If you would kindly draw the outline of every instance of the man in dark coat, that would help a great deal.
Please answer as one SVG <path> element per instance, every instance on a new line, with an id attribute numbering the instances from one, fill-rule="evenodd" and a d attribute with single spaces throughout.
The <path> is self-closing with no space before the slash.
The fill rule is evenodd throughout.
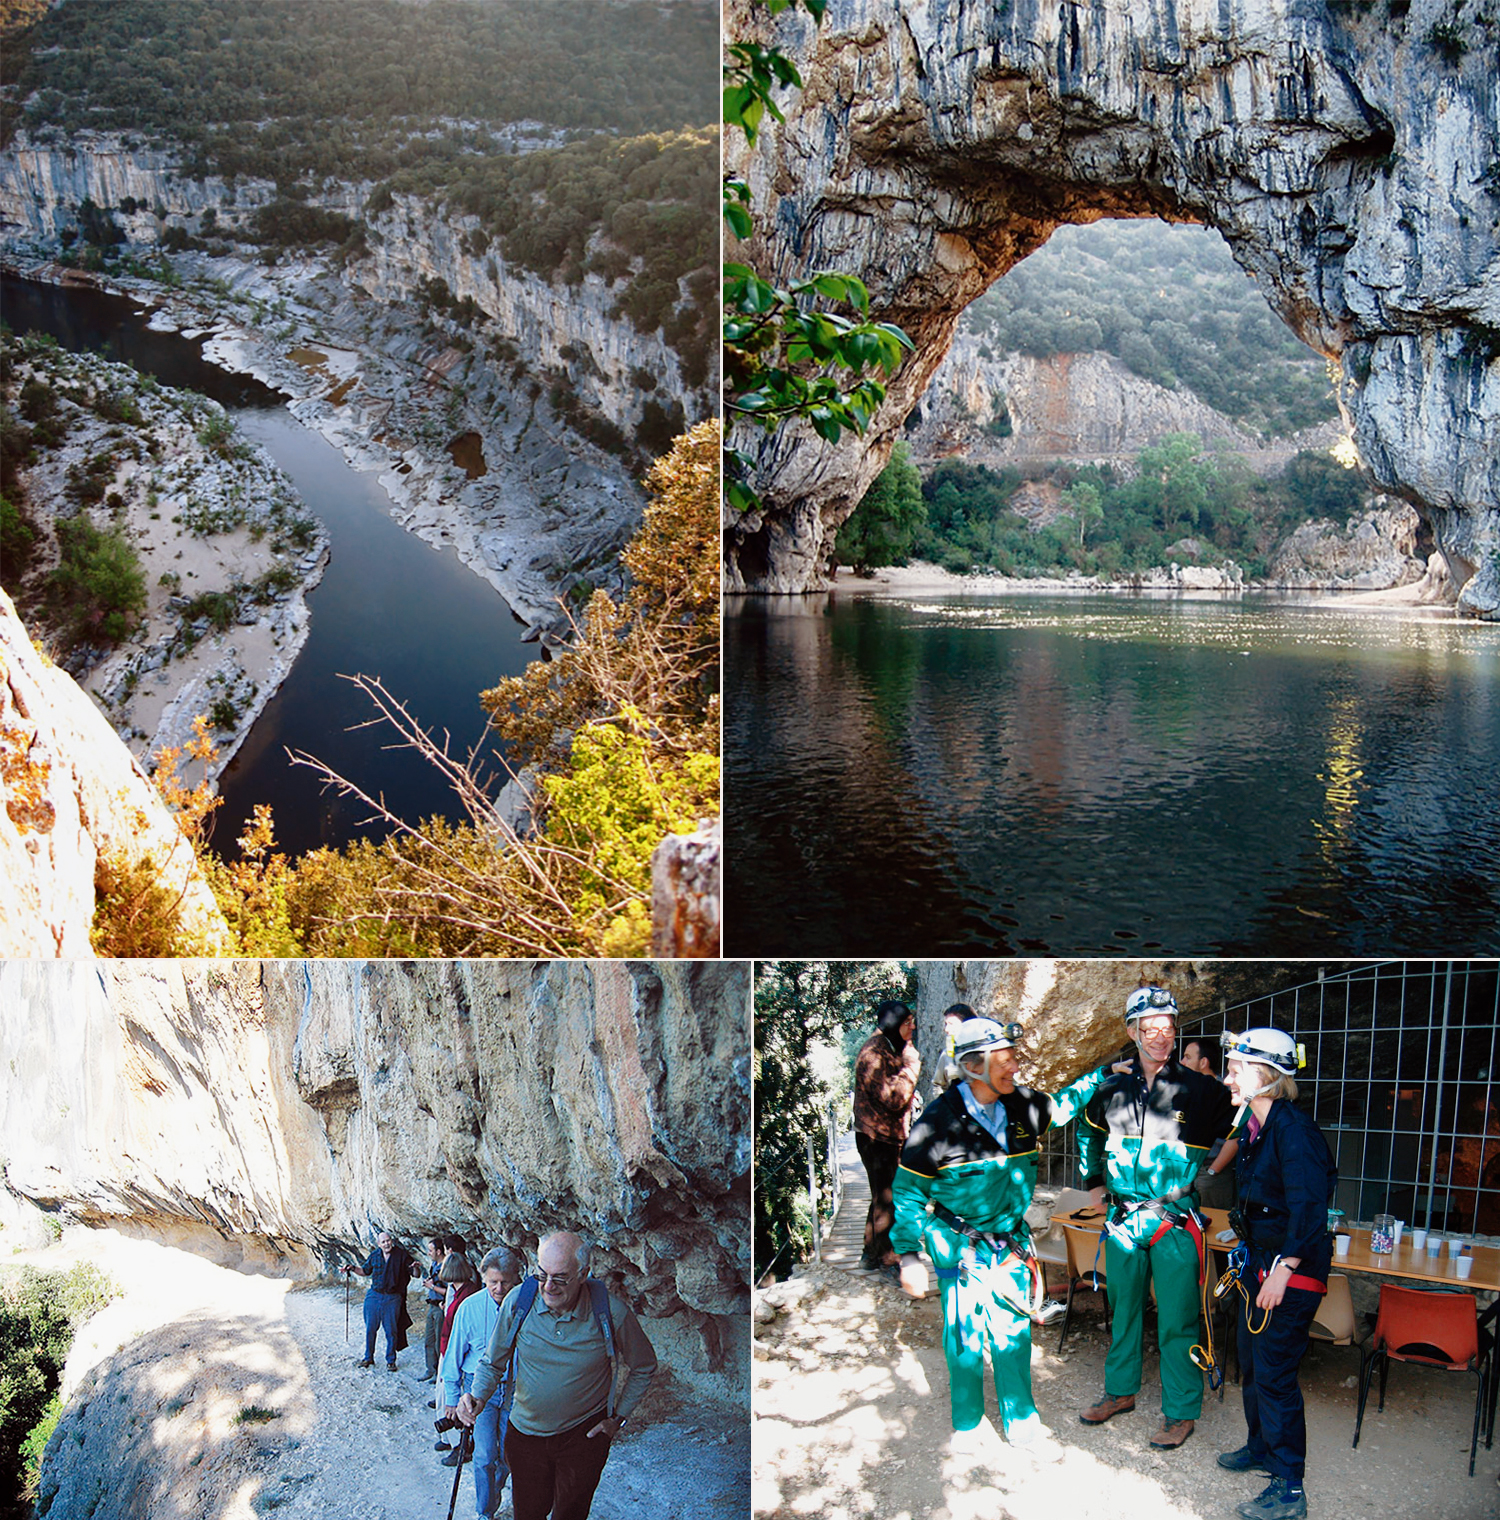
<path id="1" fill-rule="evenodd" d="M 382 1230 L 377 1237 L 377 1245 L 363 1265 L 346 1267 L 345 1271 L 371 1277 L 371 1283 L 364 1300 L 364 1316 L 366 1331 L 365 1356 L 357 1365 L 368 1368 L 373 1366 L 377 1330 L 384 1329 L 387 1349 L 386 1364 L 388 1370 L 397 1370 L 397 1353 L 407 1345 L 406 1332 L 412 1322 L 406 1303 L 406 1288 L 410 1278 L 421 1273 L 418 1265 L 407 1251 L 397 1243 L 389 1231 Z"/>
<path id="2" fill-rule="evenodd" d="M 871 1194 L 860 1267 L 866 1271 L 897 1267 L 898 1261 L 889 1241 L 894 1218 L 892 1187 L 911 1122 L 921 1064 L 914 1042 L 916 1017 L 904 1003 L 892 1000 L 881 1003 L 875 1010 L 877 1030 L 857 1054 L 854 1077 L 854 1121 L 856 1145 L 869 1179 Z"/>

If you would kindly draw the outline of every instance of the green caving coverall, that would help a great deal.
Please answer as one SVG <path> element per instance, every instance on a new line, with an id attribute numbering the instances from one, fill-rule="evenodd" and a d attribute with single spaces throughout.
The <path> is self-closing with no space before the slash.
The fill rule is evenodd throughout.
<path id="1" fill-rule="evenodd" d="M 1002 1140 L 976 1119 L 963 1098 L 969 1084 L 959 1081 L 927 1105 L 910 1133 L 893 1188 L 896 1222 L 891 1235 L 893 1250 L 902 1255 L 925 1248 L 937 1271 L 944 1323 L 943 1346 L 948 1366 L 953 1427 L 961 1431 L 976 1428 L 984 1413 L 984 1360 L 988 1349 L 1002 1421 L 1011 1440 L 1019 1428 L 1039 1423 L 1031 1385 L 1030 1269 L 1017 1251 L 976 1246 L 940 1212 L 928 1212 L 931 1203 L 983 1234 L 1008 1236 L 1029 1256 L 1032 1250 L 1025 1215 L 1035 1188 L 1038 1138 L 1052 1126 L 1072 1121 L 1104 1078 L 1102 1069 L 1086 1075 L 1055 1096 L 1021 1087 L 998 1097 L 995 1116 L 1003 1121 Z"/>
<path id="2" fill-rule="evenodd" d="M 1112 1341 L 1105 1363 L 1105 1393 L 1112 1397 L 1136 1395 L 1142 1384 L 1143 1311 L 1149 1283 L 1154 1285 L 1157 1306 L 1163 1419 L 1168 1424 L 1201 1416 L 1203 1379 L 1190 1354 L 1198 1333 L 1201 1296 L 1198 1240 L 1190 1228 L 1174 1226 L 1162 1232 L 1163 1223 L 1183 1218 L 1199 1204 L 1193 1183 L 1213 1141 L 1229 1134 L 1234 1108 L 1227 1088 L 1214 1078 L 1184 1067 L 1173 1057 L 1159 1072 L 1148 1093 L 1139 1057 L 1129 1072 L 1109 1075 L 1088 1102 L 1078 1132 L 1084 1188 L 1105 1187 L 1117 1227 L 1131 1243 L 1128 1248 L 1111 1233 L 1105 1236 L 1103 1255 L 1112 1313 Z M 1157 1201 L 1160 1207 L 1131 1207 Z"/>

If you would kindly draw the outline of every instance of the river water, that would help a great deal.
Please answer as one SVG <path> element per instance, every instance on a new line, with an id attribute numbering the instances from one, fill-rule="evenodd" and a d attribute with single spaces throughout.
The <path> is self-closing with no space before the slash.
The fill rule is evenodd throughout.
<path id="1" fill-rule="evenodd" d="M 387 726 L 362 727 L 375 711 L 345 677 L 355 674 L 377 675 L 429 730 L 450 731 L 454 752 L 466 753 L 485 731 L 477 693 L 522 670 L 537 648 L 521 643 L 522 626 L 497 592 L 460 562 L 452 549 L 436 550 L 397 525 L 389 515 L 389 499 L 373 475 L 353 470 L 334 446 L 290 417 L 281 395 L 250 377 L 232 374 L 203 360 L 201 342 L 148 329 L 137 302 L 85 288 L 61 288 L 6 277 L 3 288 L 5 320 L 14 331 L 48 331 L 70 350 L 99 350 L 171 385 L 203 392 L 230 409 L 243 432 L 265 446 L 330 534 L 330 560 L 321 584 L 309 593 L 310 635 L 292 670 L 219 780 L 223 803 L 213 822 L 216 848 L 231 852 L 256 802 L 272 804 L 278 845 L 293 855 L 363 835 L 380 838 L 385 829 L 364 823 L 369 810 L 324 788 L 311 770 L 291 767 L 287 748 L 313 754 L 412 821 L 437 814 L 459 817 L 456 799 L 437 773 L 410 751 L 392 748 L 395 732 Z"/>
<path id="2" fill-rule="evenodd" d="M 1237 600 L 1096 596 L 879 598 L 844 594 L 731 602 L 726 623 L 726 953 L 764 955 L 1497 953 L 1500 938 L 1500 626 L 1460 622 L 1447 614 L 1377 612 L 1250 596 Z"/>

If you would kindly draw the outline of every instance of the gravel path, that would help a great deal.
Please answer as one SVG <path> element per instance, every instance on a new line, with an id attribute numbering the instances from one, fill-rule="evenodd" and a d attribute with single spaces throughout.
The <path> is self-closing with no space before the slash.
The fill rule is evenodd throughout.
<path id="1" fill-rule="evenodd" d="M 354 1365 L 363 1350 L 360 1288 L 350 1293 L 347 1343 L 343 1288 L 245 1276 L 179 1251 L 107 1232 L 71 1230 L 61 1245 L 27 1258 L 42 1269 L 63 1269 L 74 1260 L 93 1260 L 127 1291 L 84 1329 L 70 1358 L 65 1386 L 69 1406 L 43 1465 L 43 1494 L 48 1516 L 102 1520 L 242 1520 L 273 1513 L 290 1520 L 440 1520 L 448 1514 L 453 1475 L 434 1450 L 432 1385 L 422 1383 L 422 1308 L 414 1292 L 413 1345 L 400 1354 L 398 1372 L 385 1371 L 383 1338 L 372 1370 Z M 622 1520 L 645 1513 L 688 1520 L 742 1520 L 748 1507 L 749 1438 L 743 1413 L 684 1403 L 667 1387 L 653 1386 L 626 1436 L 615 1445 L 593 1509 L 595 1520 Z M 472 1479 L 466 1468 L 454 1512 L 456 1520 L 474 1516 Z M 508 1487 L 499 1513 L 511 1515 Z"/>
<path id="2" fill-rule="evenodd" d="M 913 1303 L 891 1281 L 824 1266 L 756 1294 L 753 1509 L 765 1520 L 815 1516 L 825 1520 L 1131 1520 L 1233 1520 L 1236 1505 L 1257 1494 L 1264 1481 L 1223 1472 L 1214 1457 L 1243 1443 L 1245 1431 L 1238 1387 L 1227 1384 L 1223 1402 L 1209 1395 L 1194 1436 L 1175 1454 L 1152 1451 L 1148 1439 L 1159 1426 L 1160 1390 L 1154 1353 L 1147 1351 L 1144 1386 L 1135 1411 L 1094 1430 L 1081 1426 L 1075 1415 L 1101 1394 L 1107 1330 L 1099 1310 L 1088 1307 L 1059 1356 L 1055 1328 L 1033 1347 L 1033 1380 L 1041 1415 L 1067 1450 L 1056 1465 L 1034 1465 L 992 1435 L 976 1455 L 949 1455 L 948 1391 L 936 1297 Z M 1480 1450 L 1474 1478 L 1466 1476 L 1475 1381 L 1408 1366 L 1392 1366 L 1384 1414 L 1372 1394 L 1359 1449 L 1352 1450 L 1358 1347 L 1312 1347 L 1301 1378 L 1309 1406 L 1309 1520 L 1495 1520 L 1500 1514 L 1500 1449 Z M 997 1419 L 992 1385 L 988 1391 L 990 1421 Z"/>

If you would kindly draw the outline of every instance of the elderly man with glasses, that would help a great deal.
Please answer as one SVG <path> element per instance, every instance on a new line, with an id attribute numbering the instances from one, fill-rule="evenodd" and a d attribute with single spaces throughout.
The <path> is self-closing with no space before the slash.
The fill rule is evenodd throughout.
<path id="1" fill-rule="evenodd" d="M 486 1353 L 480 1358 L 471 1389 L 458 1400 L 457 1417 L 472 1426 L 493 1397 L 506 1397 L 505 1384 L 514 1388 L 504 1451 L 511 1473 L 514 1520 L 586 1520 L 613 1440 L 644 1394 L 656 1369 L 656 1357 L 632 1310 L 588 1277 L 590 1246 L 576 1234 L 561 1231 L 540 1240 L 535 1288 L 525 1285 L 509 1294 L 501 1308 Z M 627 1372 L 617 1397 L 615 1390 L 617 1361 Z"/>
<path id="2" fill-rule="evenodd" d="M 514 1252 L 502 1247 L 490 1252 L 480 1264 L 484 1291 L 468 1296 L 458 1306 L 441 1366 L 445 1418 L 454 1421 L 462 1393 L 470 1388 L 481 1357 L 487 1350 L 504 1300 L 519 1286 L 523 1266 Z M 497 1514 L 508 1471 L 503 1455 L 508 1406 L 504 1396 L 493 1398 L 473 1425 L 473 1471 L 477 1520 L 490 1520 Z M 463 1450 L 462 1444 L 443 1459 L 445 1465 L 458 1466 Z"/>
<path id="3" fill-rule="evenodd" d="M 1163 1423 L 1149 1443 L 1158 1450 L 1178 1449 L 1192 1434 L 1202 1406 L 1202 1376 L 1191 1355 L 1197 1334 L 1206 1245 L 1195 1186 L 1199 1168 L 1214 1140 L 1227 1136 L 1233 1123 L 1233 1107 L 1228 1089 L 1214 1078 L 1185 1066 L 1174 1057 L 1178 1007 L 1167 989 L 1147 985 L 1129 994 L 1124 1018 L 1138 1054 L 1123 1070 L 1112 1071 L 1089 1102 L 1079 1127 L 1080 1167 L 1097 1206 L 1110 1199 L 1103 1250 L 1112 1318 L 1112 1340 L 1105 1364 L 1105 1394 L 1078 1417 L 1090 1427 L 1132 1410 L 1142 1382 L 1143 1310 L 1149 1287 L 1154 1286 L 1157 1305 Z"/>

